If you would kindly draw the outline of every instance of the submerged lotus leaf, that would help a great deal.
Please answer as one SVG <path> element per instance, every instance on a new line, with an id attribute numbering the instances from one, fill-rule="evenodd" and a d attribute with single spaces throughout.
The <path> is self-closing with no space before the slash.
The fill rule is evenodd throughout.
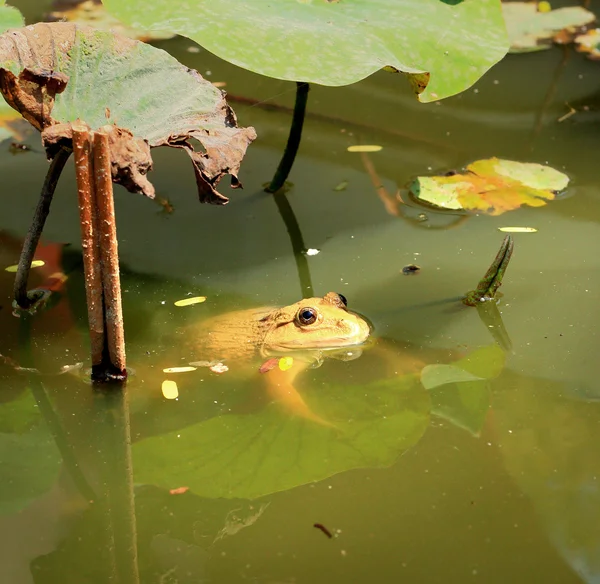
<path id="1" fill-rule="evenodd" d="M 27 392 L 17 399 L 0 405 L 0 460 L 2 460 L 2 481 L 0 481 L 0 515 L 15 513 L 49 490 L 58 478 L 61 461 L 61 457 L 52 437 L 43 420 L 31 393 Z"/>
<path id="2" fill-rule="evenodd" d="M 478 211 L 492 215 L 498 215 L 524 205 L 539 207 L 554 199 L 557 193 L 565 189 L 570 179 L 564 174 L 550 167 L 535 163 L 524 163 L 492 158 L 474 162 L 468 166 L 464 174 L 453 174 L 448 176 L 418 177 L 409 187 L 411 195 L 420 201 L 442 209 Z"/>
<path id="3" fill-rule="evenodd" d="M 174 432 L 142 440 L 132 446 L 136 482 L 171 488 L 173 484 L 185 484 L 197 495 L 216 498 L 254 498 L 320 480 L 350 469 L 388 466 L 421 438 L 429 422 L 430 398 L 415 374 L 395 379 L 358 386 L 320 386 L 318 391 L 307 392 L 307 401 L 314 412 L 335 424 L 335 429 L 297 416 L 291 417 L 274 402 L 257 414 L 219 416 Z"/>
<path id="4" fill-rule="evenodd" d="M 466 430 L 477 437 L 480 432 L 490 407 L 490 399 L 489 380 L 500 375 L 504 367 L 506 359 L 506 353 L 496 344 L 480 348 L 463 358 L 451 364 L 436 364 L 426 366 L 421 373 L 421 382 L 429 391 L 431 397 L 432 407 L 431 413 L 448 421 L 458 427 Z"/>
<path id="5" fill-rule="evenodd" d="M 191 157 L 201 202 L 224 204 L 229 200 L 215 189 L 224 174 L 230 174 L 233 188 L 241 186 L 236 175 L 248 144 L 255 138 L 254 128 L 238 128 L 234 113 L 224 100 L 224 94 L 196 72 L 182 65 L 166 52 L 135 40 L 69 23 L 42 23 L 0 34 L 0 88 L 6 101 L 43 133 L 42 138 L 51 157 L 59 144 L 70 144 L 72 132 L 71 123 L 81 120 L 94 130 L 101 128 L 109 133 L 113 179 L 132 191 L 154 196 L 154 189 L 144 176 L 151 166 L 149 147 L 170 146 L 184 149 Z M 194 151 L 190 138 L 198 139 L 204 151 Z"/>
<path id="6" fill-rule="evenodd" d="M 171 30 L 194 40 L 223 59 L 257 73 L 280 79 L 338 86 L 354 83 L 385 67 L 408 74 L 421 101 L 426 102 L 443 98 L 464 91 L 506 54 L 508 43 L 499 0 L 444 1 L 440 0 L 344 0 L 337 2 L 322 0 L 212 0 L 189 0 L 177 2 L 170 0 L 104 0 L 103 4 L 118 18 L 133 27 L 153 30 Z"/>
<path id="7" fill-rule="evenodd" d="M 510 41 L 510 51 L 515 53 L 536 51 L 551 48 L 553 36 L 562 31 L 576 30 L 595 21 L 595 15 L 590 11 L 578 6 L 560 8 L 546 12 L 538 10 L 537 2 L 503 2 L 502 7 Z"/>

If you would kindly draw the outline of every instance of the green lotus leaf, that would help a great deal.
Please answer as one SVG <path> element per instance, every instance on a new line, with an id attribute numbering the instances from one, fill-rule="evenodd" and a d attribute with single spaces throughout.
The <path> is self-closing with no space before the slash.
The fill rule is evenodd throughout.
<path id="1" fill-rule="evenodd" d="M 507 53 L 508 41 L 499 0 L 343 0 L 338 2 L 323 0 L 210 0 L 190 0 L 179 2 L 168 0 L 104 0 L 105 7 L 122 21 L 136 28 L 173 31 L 190 38 L 225 60 L 255 72 L 280 79 L 338 86 L 354 83 L 385 67 L 409 74 L 414 88 L 424 103 L 464 91 Z"/>
<path id="2" fill-rule="evenodd" d="M 186 485 L 197 495 L 216 498 L 253 498 L 320 480 L 350 469 L 389 466 L 407 449 L 416 443 L 424 433 L 429 422 L 430 397 L 420 384 L 417 376 L 411 375 L 365 385 L 349 386 L 325 385 L 314 391 L 307 391 L 304 397 L 314 412 L 336 426 L 331 427 L 283 412 L 274 402 L 256 414 L 220 416 L 170 433 L 145 439 L 132 446 L 135 481 L 170 488 Z"/>

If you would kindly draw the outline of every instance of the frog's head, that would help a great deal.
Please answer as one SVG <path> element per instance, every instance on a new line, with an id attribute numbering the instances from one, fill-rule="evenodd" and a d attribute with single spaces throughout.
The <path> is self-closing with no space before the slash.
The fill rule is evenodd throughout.
<path id="1" fill-rule="evenodd" d="M 290 350 L 307 350 L 316 349 L 321 350 L 342 348 L 365 343 L 371 331 L 371 326 L 365 319 L 347 309 L 347 302 L 344 296 L 331 291 L 322 298 L 317 297 L 305 299 L 294 304 L 275 310 L 261 319 L 267 330 L 262 347 L 263 353 L 283 353 Z"/>

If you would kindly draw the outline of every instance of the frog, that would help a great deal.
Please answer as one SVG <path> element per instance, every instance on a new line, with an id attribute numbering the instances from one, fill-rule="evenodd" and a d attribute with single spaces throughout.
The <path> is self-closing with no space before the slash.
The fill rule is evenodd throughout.
<path id="1" fill-rule="evenodd" d="M 357 358 L 368 344 L 373 328 L 370 322 L 360 314 L 349 310 L 347 299 L 341 294 L 329 292 L 322 297 L 307 298 L 283 307 L 262 307 L 230 312 L 212 318 L 202 323 L 189 325 L 182 330 L 191 358 L 225 363 L 232 370 L 245 374 L 263 371 L 268 395 L 290 412 L 323 425 L 332 425 L 311 410 L 294 386 L 295 379 L 308 368 L 320 367 L 327 358 L 348 360 Z M 289 369 L 282 370 L 277 364 L 277 357 L 292 357 Z M 260 365 L 271 359 L 275 365 L 267 371 Z"/>

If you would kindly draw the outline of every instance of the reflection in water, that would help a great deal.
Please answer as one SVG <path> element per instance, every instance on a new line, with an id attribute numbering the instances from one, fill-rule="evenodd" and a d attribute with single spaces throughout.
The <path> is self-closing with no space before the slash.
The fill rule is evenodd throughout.
<path id="1" fill-rule="evenodd" d="M 596 584 L 600 581 L 600 461 L 597 446 L 600 442 L 600 404 L 573 399 L 566 396 L 565 386 L 538 379 L 520 377 L 507 372 L 498 382 L 493 393 L 493 410 L 498 443 L 508 471 L 514 480 L 531 500 L 550 539 L 563 557 L 585 582 Z"/>

